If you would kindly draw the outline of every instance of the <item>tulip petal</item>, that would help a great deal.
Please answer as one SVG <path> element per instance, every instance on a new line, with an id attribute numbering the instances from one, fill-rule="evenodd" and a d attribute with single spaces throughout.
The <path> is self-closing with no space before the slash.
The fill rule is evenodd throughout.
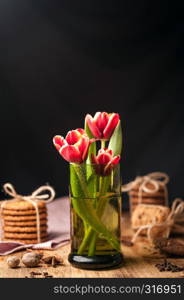
<path id="1" fill-rule="evenodd" d="M 106 152 L 110 154 L 112 157 L 113 155 L 113 151 L 110 149 L 106 149 Z"/>
<path id="2" fill-rule="evenodd" d="M 105 112 L 101 112 L 103 113 L 100 113 L 96 120 L 96 125 L 100 131 L 101 132 L 103 132 L 107 125 L 109 118 L 108 114 Z"/>
<path id="3" fill-rule="evenodd" d="M 86 135 L 86 133 L 84 129 L 83 128 L 79 128 L 75 130 L 80 133 L 82 135 Z"/>
<path id="4" fill-rule="evenodd" d="M 62 136 L 56 135 L 53 139 L 53 143 L 57 150 L 59 151 L 59 149 L 63 146 L 67 144 L 65 140 Z"/>
<path id="5" fill-rule="evenodd" d="M 87 155 L 87 154 L 89 146 L 89 138 L 84 136 L 80 138 L 79 142 L 75 145 L 78 149 L 81 154 L 83 162 L 85 159 L 86 161 Z"/>
<path id="6" fill-rule="evenodd" d="M 100 150 L 99 148 L 98 155 L 105 153 L 107 153 L 111 156 L 113 156 L 113 151 L 111 149 L 105 148 L 106 149 L 101 148 Z"/>
<path id="7" fill-rule="evenodd" d="M 98 163 L 101 164 L 105 165 L 109 163 L 111 160 L 111 156 L 107 153 L 103 153 L 105 154 L 99 154 L 101 155 L 97 156 Z"/>
<path id="8" fill-rule="evenodd" d="M 97 156 L 101 155 L 99 154 L 104 154 L 105 153 L 105 149 L 103 148 L 102 148 L 98 150 L 98 152 Z"/>
<path id="9" fill-rule="evenodd" d="M 72 130 L 68 132 L 65 139 L 66 139 L 66 140 L 69 145 L 73 145 L 79 141 L 81 134 L 76 130 Z"/>
<path id="10" fill-rule="evenodd" d="M 91 115 L 87 114 L 86 117 L 86 121 L 88 125 L 90 130 L 94 137 L 99 138 L 103 137 L 102 136 L 101 132 L 99 131 L 98 127 L 97 127 L 95 122 Z"/>
<path id="11" fill-rule="evenodd" d="M 104 174 L 108 174 L 111 170 L 111 168 L 112 170 L 114 166 L 119 163 L 120 159 L 120 155 L 113 157 L 110 161 L 105 167 L 104 170 Z"/>
<path id="12" fill-rule="evenodd" d="M 69 162 L 74 163 L 81 163 L 82 161 L 82 157 L 79 151 L 75 146 L 71 145 L 65 145 L 59 150 L 61 151 L 59 151 L 62 157 Z"/>
<path id="13" fill-rule="evenodd" d="M 103 132 L 104 138 L 109 139 L 111 136 L 118 123 L 120 118 L 119 119 L 119 114 L 113 113 L 110 116 L 110 117 L 106 127 Z"/>
<path id="14" fill-rule="evenodd" d="M 93 119 L 94 119 L 95 123 L 97 121 L 101 114 L 101 112 L 96 112 Z"/>
<path id="15" fill-rule="evenodd" d="M 113 157 L 110 163 L 114 165 L 118 164 L 120 160 L 120 155 Z"/>

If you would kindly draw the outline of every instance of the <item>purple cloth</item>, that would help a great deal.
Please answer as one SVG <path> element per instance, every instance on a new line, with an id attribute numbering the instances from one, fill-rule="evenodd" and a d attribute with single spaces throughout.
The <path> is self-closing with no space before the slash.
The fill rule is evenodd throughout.
<path id="1" fill-rule="evenodd" d="M 55 249 L 69 242 L 70 238 L 70 206 L 69 199 L 66 197 L 62 198 L 60 198 L 53 201 L 47 205 L 48 209 L 48 231 L 49 235 L 48 237 L 48 241 L 42 243 L 36 244 L 28 244 L 26 245 L 22 243 L 18 242 L 11 242 L 1 241 L 0 244 L 0 255 L 6 255 L 17 251 L 20 250 L 28 248 L 37 249 L 45 249 L 50 250 Z M 0 230 L 0 237 L 2 232 Z"/>

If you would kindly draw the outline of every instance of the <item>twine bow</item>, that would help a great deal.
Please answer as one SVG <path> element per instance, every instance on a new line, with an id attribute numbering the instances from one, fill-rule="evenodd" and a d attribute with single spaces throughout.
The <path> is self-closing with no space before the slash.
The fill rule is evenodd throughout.
<path id="1" fill-rule="evenodd" d="M 30 203 L 34 206 L 36 213 L 36 220 L 37 234 L 37 238 L 38 244 L 41 240 L 40 233 L 40 222 L 38 205 L 39 201 L 43 200 L 47 203 L 52 202 L 55 197 L 55 193 L 54 189 L 50 186 L 48 185 L 42 186 L 35 190 L 31 195 L 25 196 L 18 194 L 15 189 L 13 185 L 9 183 L 7 183 L 3 185 L 3 188 L 6 194 L 10 195 L 13 199 L 11 199 L 4 201 L 3 202 L 0 207 L 2 211 L 3 207 L 4 209 L 7 202 L 15 202 L 18 200 L 26 201 Z M 47 192 L 45 193 L 43 195 L 43 192 Z"/>
<path id="2" fill-rule="evenodd" d="M 151 193 L 157 192 L 158 191 L 160 186 L 162 186 L 164 190 L 165 198 L 165 204 L 168 205 L 168 193 L 166 185 L 169 181 L 169 177 L 166 173 L 158 172 L 152 172 L 154 173 L 150 173 L 144 176 L 139 176 L 135 178 L 136 179 L 122 186 L 121 191 L 124 192 L 131 191 L 135 186 L 139 185 L 138 194 L 138 203 L 141 203 L 142 201 L 142 192 Z M 149 183 L 149 188 L 148 186 Z"/>
<path id="3" fill-rule="evenodd" d="M 151 235 L 153 228 L 158 227 L 165 227 L 165 237 L 168 238 L 170 233 L 171 228 L 175 222 L 176 218 L 184 212 L 184 202 L 182 199 L 178 198 L 176 198 L 173 203 L 169 214 L 165 221 L 163 223 L 159 224 L 156 223 L 156 220 L 153 220 L 152 224 L 149 224 L 140 226 L 134 235 L 132 239 L 133 244 L 134 243 L 141 232 L 142 230 L 147 229 L 147 235 L 148 239 L 151 243 L 152 240 Z"/>

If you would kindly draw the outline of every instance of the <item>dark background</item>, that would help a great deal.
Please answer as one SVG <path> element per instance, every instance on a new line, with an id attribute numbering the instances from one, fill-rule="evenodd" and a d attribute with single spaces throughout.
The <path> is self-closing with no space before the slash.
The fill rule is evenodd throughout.
<path id="1" fill-rule="evenodd" d="M 184 153 L 183 131 L 184 127 L 184 103 L 183 70 L 184 66 L 183 37 L 184 28 L 183 21 L 183 7 L 180 2 L 137 0 L 121 1 L 32 0 L 0 0 L 0 127 L 1 142 L 0 155 L 0 184 L 7 182 L 13 183 L 19 192 L 25 194 L 48 182 L 57 189 L 57 197 L 68 193 L 68 165 L 59 156 L 52 144 L 52 137 L 56 134 L 65 135 L 68 130 L 83 126 L 83 120 L 87 112 L 93 114 L 97 111 L 119 112 L 122 120 L 124 136 L 124 149 L 121 164 L 123 181 L 127 182 L 136 176 L 155 171 L 167 172 L 171 180 L 169 187 L 171 201 L 176 196 L 183 197 Z"/>

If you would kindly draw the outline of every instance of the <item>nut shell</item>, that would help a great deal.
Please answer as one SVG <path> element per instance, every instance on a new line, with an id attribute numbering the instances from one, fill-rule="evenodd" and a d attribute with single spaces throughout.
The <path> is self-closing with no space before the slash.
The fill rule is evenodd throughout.
<path id="1" fill-rule="evenodd" d="M 38 266 L 39 262 L 40 264 L 41 255 L 37 253 L 31 252 L 27 253 L 25 253 L 22 258 L 22 260 L 23 264 L 27 267 L 34 267 Z"/>
<path id="2" fill-rule="evenodd" d="M 7 259 L 7 263 L 10 268 L 17 268 L 18 267 L 20 263 L 20 259 L 16 256 L 12 256 Z"/>

